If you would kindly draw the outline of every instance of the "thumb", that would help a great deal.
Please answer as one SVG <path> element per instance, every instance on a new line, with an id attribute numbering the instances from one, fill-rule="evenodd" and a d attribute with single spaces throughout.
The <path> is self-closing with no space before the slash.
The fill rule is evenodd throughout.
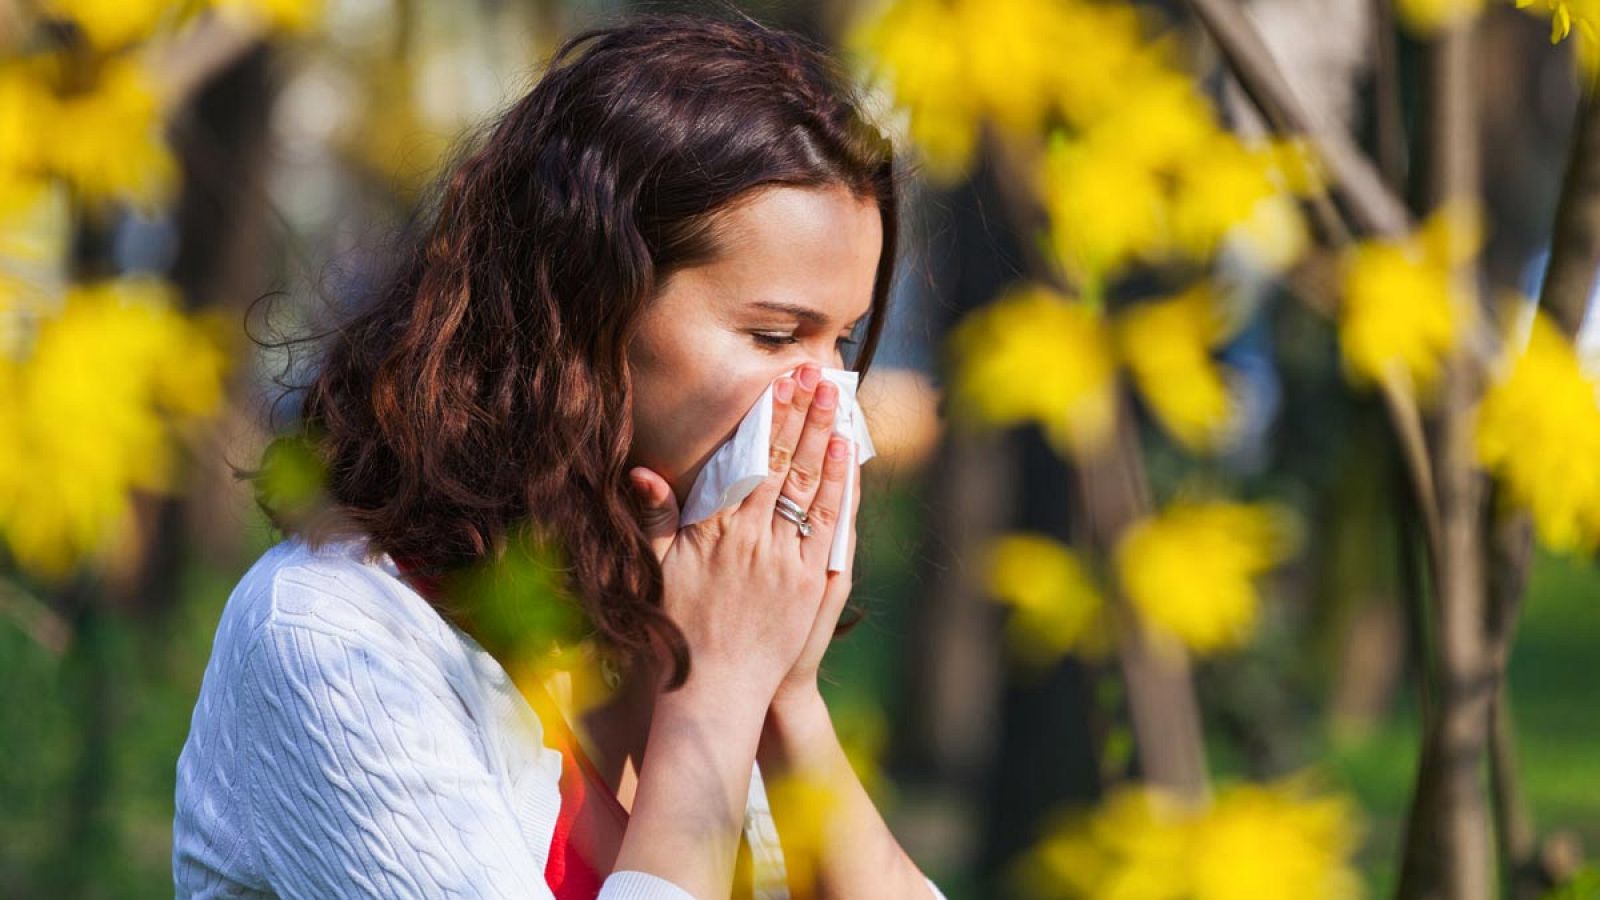
<path id="1" fill-rule="evenodd" d="M 645 467 L 637 467 L 629 471 L 628 479 L 636 500 L 640 522 L 658 558 L 663 558 L 674 539 L 678 530 L 679 512 L 675 495 L 670 486 L 660 475 Z"/>

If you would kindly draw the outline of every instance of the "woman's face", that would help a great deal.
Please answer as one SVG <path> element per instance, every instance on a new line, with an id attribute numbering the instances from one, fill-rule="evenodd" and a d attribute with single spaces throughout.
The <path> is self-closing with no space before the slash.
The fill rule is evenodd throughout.
<path id="1" fill-rule="evenodd" d="M 721 257 L 705 265 L 678 270 L 645 312 L 628 352 L 634 385 L 634 435 L 628 465 L 644 465 L 668 480 L 681 506 L 705 462 L 736 430 L 743 417 L 773 379 L 808 361 L 824 367 L 843 368 L 843 342 L 869 310 L 882 241 L 881 217 L 874 201 L 860 201 L 843 188 L 807 189 L 783 186 L 764 189 L 725 213 Z"/>

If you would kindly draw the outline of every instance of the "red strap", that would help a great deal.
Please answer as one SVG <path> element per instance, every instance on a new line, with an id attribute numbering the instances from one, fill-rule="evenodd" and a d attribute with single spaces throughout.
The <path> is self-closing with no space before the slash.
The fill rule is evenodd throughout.
<path id="1" fill-rule="evenodd" d="M 576 761 L 576 747 L 571 745 L 563 747 L 562 774 L 560 779 L 561 805 L 554 831 L 544 878 L 558 900 L 594 900 L 599 892 L 601 880 L 598 872 L 576 847 L 584 836 L 573 831 L 581 821 L 578 814 L 588 796 L 584 776 Z"/>

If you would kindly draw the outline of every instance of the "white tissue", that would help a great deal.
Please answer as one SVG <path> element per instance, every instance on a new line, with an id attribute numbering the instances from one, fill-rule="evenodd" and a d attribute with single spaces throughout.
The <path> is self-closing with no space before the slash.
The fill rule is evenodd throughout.
<path id="1" fill-rule="evenodd" d="M 686 499 L 680 514 L 680 527 L 706 519 L 720 510 L 738 504 L 766 478 L 769 473 L 774 384 L 769 384 L 743 419 L 733 437 L 716 450 L 701 470 Z M 821 376 L 839 387 L 833 431 L 847 438 L 850 454 L 843 494 L 842 527 L 836 529 L 829 557 L 828 572 L 843 571 L 848 553 L 850 531 L 855 526 L 849 515 L 849 503 L 853 494 L 857 466 L 876 455 L 865 420 L 856 402 L 858 373 L 847 369 L 821 368 Z M 787 373 L 791 378 L 799 367 Z"/>

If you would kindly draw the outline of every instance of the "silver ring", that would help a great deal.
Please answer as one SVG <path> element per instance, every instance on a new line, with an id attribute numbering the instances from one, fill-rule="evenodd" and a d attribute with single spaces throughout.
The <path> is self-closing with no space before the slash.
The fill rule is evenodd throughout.
<path id="1" fill-rule="evenodd" d="M 777 496 L 777 503 L 780 507 L 784 507 L 804 520 L 808 519 L 808 513 L 795 501 L 780 492 Z"/>
<path id="2" fill-rule="evenodd" d="M 775 508 L 776 514 L 794 523 L 802 537 L 810 536 L 813 527 L 807 522 L 805 513 L 796 514 L 790 507 L 781 504 Z"/>

